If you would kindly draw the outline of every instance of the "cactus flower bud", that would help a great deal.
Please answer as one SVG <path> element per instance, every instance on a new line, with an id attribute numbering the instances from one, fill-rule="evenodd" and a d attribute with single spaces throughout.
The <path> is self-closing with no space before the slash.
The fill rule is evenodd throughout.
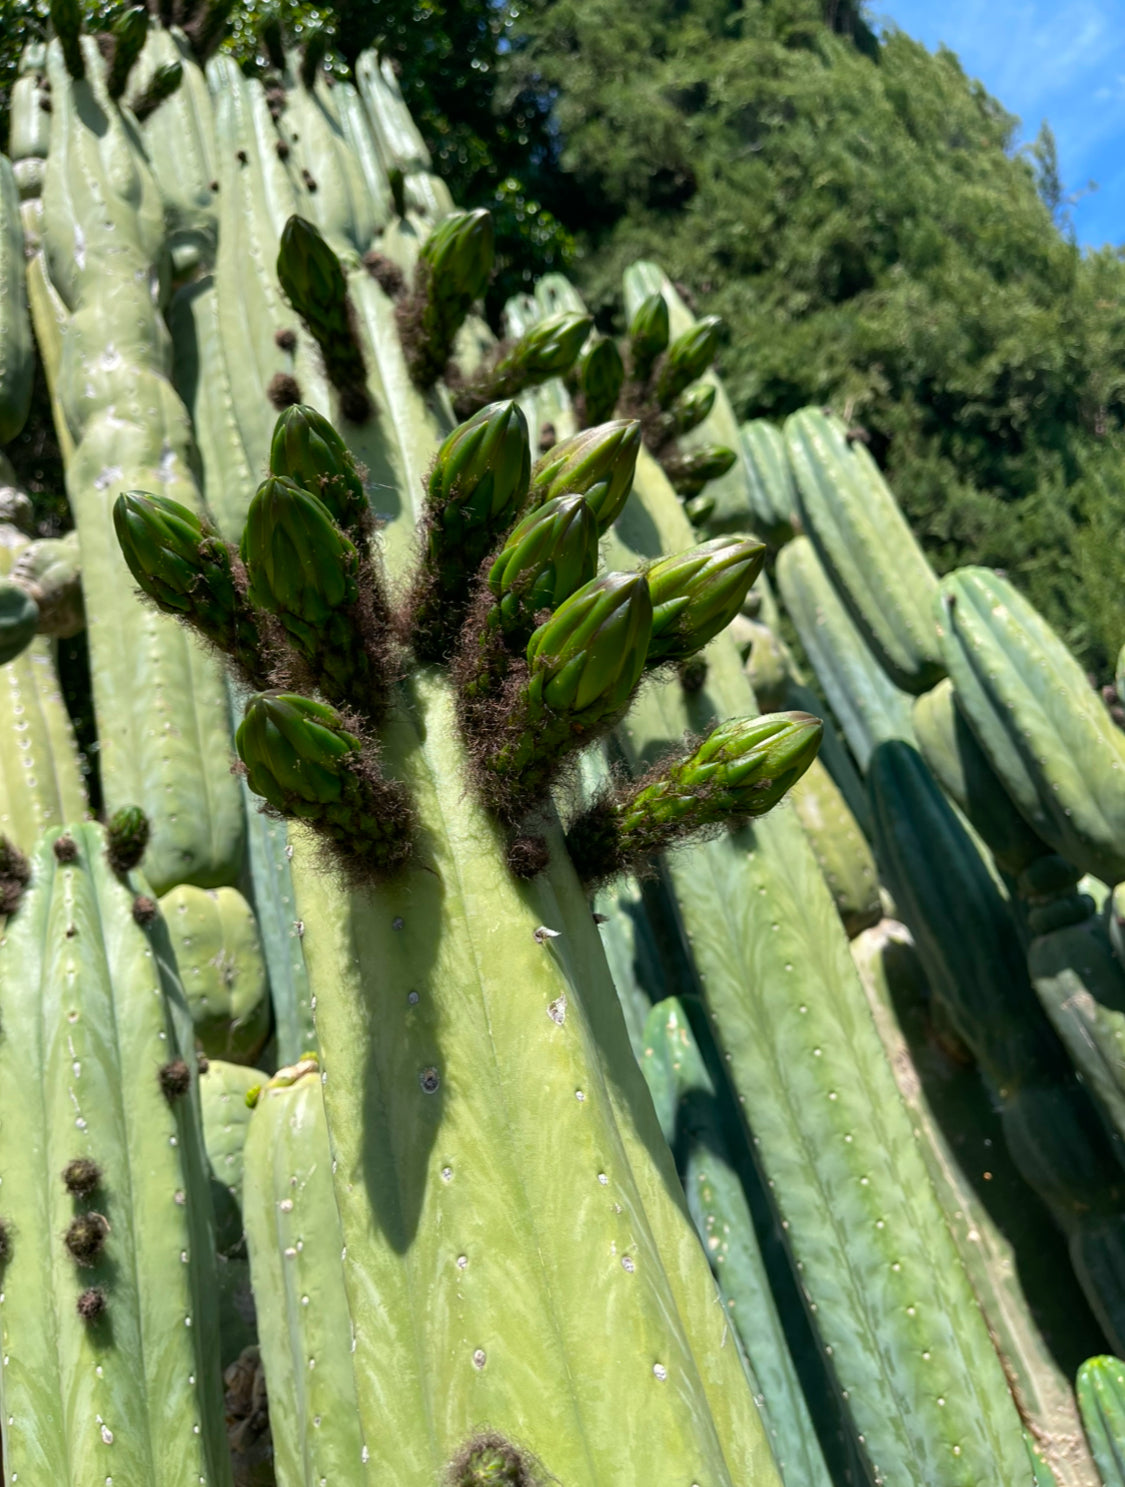
<path id="1" fill-rule="evenodd" d="M 710 366 L 716 354 L 722 321 L 717 316 L 707 316 L 678 337 L 669 347 L 657 374 L 655 392 L 656 400 L 662 409 L 669 409 L 676 398 Z"/>
<path id="2" fill-rule="evenodd" d="M 632 378 L 638 382 L 646 382 L 656 360 L 667 348 L 670 336 L 670 327 L 668 307 L 663 295 L 657 292 L 646 297 L 638 307 L 629 326 L 628 337 Z"/>
<path id="3" fill-rule="evenodd" d="M 111 29 L 113 51 L 107 81 L 107 93 L 115 100 L 121 97 L 125 89 L 129 74 L 144 46 L 148 30 L 148 12 L 143 6 L 136 6 L 125 12 L 115 21 Z"/>
<path id="4" fill-rule="evenodd" d="M 454 402 L 459 416 L 466 417 L 488 402 L 503 398 L 514 398 L 524 391 L 552 377 L 562 377 L 571 369 L 593 323 L 591 316 L 560 312 L 533 325 L 492 365 L 463 387 Z"/>
<path id="5" fill-rule="evenodd" d="M 651 634 L 653 609 L 647 582 L 641 573 L 609 573 L 588 583 L 566 600 L 547 622 L 534 631 L 526 649 L 530 675 L 528 694 L 533 711 L 541 706 L 578 716 L 588 713 L 597 718 L 624 709 L 641 676 Z"/>
<path id="6" fill-rule="evenodd" d="M 595 514 L 581 495 L 567 495 L 552 499 L 528 514 L 512 532 L 489 572 L 488 585 L 498 603 L 495 612 L 500 628 L 509 633 L 531 624 L 534 615 L 543 608 L 554 609 L 595 576 L 598 562 L 598 529 Z"/>
<path id="7" fill-rule="evenodd" d="M 354 877 L 376 877 L 394 871 L 410 853 L 412 812 L 402 785 L 382 778 L 360 739 L 347 728 L 343 718 L 332 706 L 295 694 L 269 690 L 251 697 L 236 735 L 236 748 L 246 770 L 249 788 L 282 815 L 306 821 L 332 845 L 341 864 Z"/>
<path id="8" fill-rule="evenodd" d="M 269 665 L 263 651 L 259 620 L 235 584 L 230 549 L 190 509 L 166 497 L 133 490 L 118 496 L 113 512 L 115 530 L 124 558 L 141 589 L 162 609 L 188 621 L 205 639 L 228 655 L 246 679 L 259 686 L 268 678 Z"/>
<path id="9" fill-rule="evenodd" d="M 714 384 L 700 382 L 697 386 L 690 387 L 677 398 L 671 411 L 673 435 L 679 436 L 687 433 L 706 420 L 713 408 L 717 391 Z"/>
<path id="10" fill-rule="evenodd" d="M 589 884 L 638 867 L 661 850 L 722 825 L 735 826 L 770 811 L 806 771 L 818 752 L 823 732 L 823 722 L 805 713 L 792 712 L 729 720 L 717 728 L 692 753 L 670 760 L 640 783 L 628 784 L 594 802 L 570 827 L 566 840 L 580 877 Z"/>
<path id="11" fill-rule="evenodd" d="M 157 68 L 146 88 L 131 104 L 133 114 L 138 121 L 143 123 L 164 101 L 175 93 L 181 85 L 183 77 L 183 68 L 180 61 L 163 64 Z"/>
<path id="12" fill-rule="evenodd" d="M 562 494 L 581 494 L 595 514 L 600 533 L 604 534 L 620 514 L 631 490 L 641 441 L 641 425 L 635 421 L 616 421 L 585 430 L 557 444 L 537 462 L 531 476 L 531 503 L 536 506 Z"/>
<path id="13" fill-rule="evenodd" d="M 366 368 L 347 294 L 346 277 L 337 256 L 316 227 L 300 215 L 291 215 L 282 231 L 277 262 L 278 279 L 285 294 L 318 343 L 323 356 L 328 377 L 341 394 L 346 416 L 359 423 L 370 414 L 370 404 L 365 388 Z"/>
<path id="14" fill-rule="evenodd" d="M 733 467 L 737 459 L 736 452 L 727 447 L 718 445 L 703 445 L 689 451 L 677 451 L 661 459 L 661 463 L 670 482 L 678 494 L 685 499 L 698 495 L 709 481 L 719 478 Z"/>
<path id="15" fill-rule="evenodd" d="M 356 548 L 335 525 L 325 503 L 291 480 L 272 475 L 260 486 L 249 507 L 240 553 L 249 573 L 251 602 L 280 616 L 295 637 L 310 638 L 336 611 L 356 601 Z"/>
<path id="16" fill-rule="evenodd" d="M 585 426 L 597 425 L 611 418 L 624 382 L 624 366 L 616 342 L 608 337 L 592 337 L 587 340 L 580 353 L 576 365 L 578 389 L 581 395 L 582 417 Z"/>
<path id="17" fill-rule="evenodd" d="M 654 608 L 652 634 L 646 665 L 650 667 L 664 662 L 684 660 L 704 646 L 733 620 L 740 610 L 749 589 L 761 571 L 766 556 L 765 544 L 755 539 L 720 537 L 673 556 L 658 560 L 645 571 Z"/>
<path id="18" fill-rule="evenodd" d="M 49 10 L 51 23 L 60 43 L 67 71 L 73 80 L 81 80 L 85 75 L 85 65 L 81 47 L 82 7 L 78 0 L 49 0 Z"/>
<path id="19" fill-rule="evenodd" d="M 413 381 L 424 389 L 439 378 L 451 355 L 456 335 L 475 301 L 484 293 L 490 278 L 494 255 L 494 229 L 491 215 L 485 209 L 453 213 L 441 221 L 423 245 L 416 268 L 413 291 L 397 308 L 400 335 Z"/>
<path id="20" fill-rule="evenodd" d="M 420 660 L 440 660 L 450 650 L 460 629 L 467 607 L 472 583 L 482 563 L 514 520 L 525 503 L 530 475 L 530 446 L 526 420 L 518 404 L 509 401 L 491 404 L 454 430 L 441 445 L 430 477 L 421 564 L 415 578 L 408 603 L 412 642 Z"/>
<path id="21" fill-rule="evenodd" d="M 277 420 L 270 448 L 270 474 L 291 480 L 324 503 L 337 525 L 353 536 L 364 536 L 370 524 L 370 508 L 353 456 L 329 420 L 312 407 L 298 404 L 285 410 Z"/>

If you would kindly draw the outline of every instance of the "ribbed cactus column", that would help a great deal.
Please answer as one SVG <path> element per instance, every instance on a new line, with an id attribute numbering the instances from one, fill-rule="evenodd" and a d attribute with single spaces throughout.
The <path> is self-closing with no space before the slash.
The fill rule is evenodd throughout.
<path id="1" fill-rule="evenodd" d="M 3 1346 L 0 1398 L 5 1477 L 20 1483 L 144 1483 L 148 1487 L 231 1487 L 220 1396 L 212 1218 L 200 1129 L 190 1021 L 162 926 L 140 879 L 118 880 L 106 860 L 104 832 L 90 824 L 47 835 L 34 856 L 31 883 L 0 944 L 0 1082 L 4 1092 L 0 1193 L 4 1246 L 0 1324 Z"/>
<path id="2" fill-rule="evenodd" d="M 163 492 L 198 510 L 190 425 L 167 377 L 168 335 L 153 298 L 163 271 L 164 224 L 159 194 L 132 127 L 105 92 L 97 48 L 85 40 L 86 78 L 70 78 L 57 42 L 48 49 L 53 102 L 51 146 L 44 183 L 43 238 L 52 279 L 71 311 L 63 342 L 56 389 L 75 452 L 67 462 L 67 488 L 80 539 L 103 788 L 108 807 L 140 803 L 154 826 L 145 868 L 157 890 L 187 880 L 211 887 L 236 876 L 242 840 L 241 800 L 228 768 L 229 717 L 223 681 L 215 663 L 167 617 L 139 608 L 113 536 L 110 509 L 119 490 L 136 485 Z"/>

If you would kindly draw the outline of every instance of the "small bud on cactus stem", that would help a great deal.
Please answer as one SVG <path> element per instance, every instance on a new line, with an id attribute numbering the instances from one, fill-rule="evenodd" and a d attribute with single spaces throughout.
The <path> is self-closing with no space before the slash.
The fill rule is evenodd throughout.
<path id="1" fill-rule="evenodd" d="M 568 494 L 581 494 L 596 516 L 600 533 L 604 535 L 620 514 L 631 491 L 641 442 L 641 427 L 638 421 L 613 421 L 587 429 L 557 444 L 536 463 L 531 476 L 530 505 L 537 507 L 556 497 Z"/>
<path id="2" fill-rule="evenodd" d="M 319 345 L 329 379 L 341 395 L 346 414 L 353 422 L 362 422 L 371 411 L 366 389 L 366 366 L 348 296 L 346 278 L 336 255 L 314 224 L 296 214 L 289 218 L 282 232 L 277 263 L 278 278 L 284 293 Z"/>
<path id="3" fill-rule="evenodd" d="M 740 610 L 750 588 L 762 570 L 766 553 L 765 544 L 755 539 L 721 537 L 652 564 L 646 572 L 654 607 L 653 632 L 646 664 L 650 667 L 666 662 L 685 660 L 704 646 L 731 623 Z"/>
<path id="4" fill-rule="evenodd" d="M 467 417 L 487 403 L 497 399 L 512 398 L 552 377 L 562 377 L 571 369 L 593 324 L 592 317 L 564 312 L 535 323 L 513 346 L 501 351 L 495 363 L 461 388 L 453 401 L 459 417 Z"/>
<path id="5" fill-rule="evenodd" d="M 819 750 L 824 724 L 806 713 L 793 712 L 730 720 L 713 731 L 692 753 L 660 763 L 643 779 L 605 794 L 578 817 L 567 832 L 567 844 L 580 877 L 587 883 L 601 882 L 624 871 L 637 869 L 662 850 L 725 826 L 734 827 L 769 811 L 807 770 Z"/>

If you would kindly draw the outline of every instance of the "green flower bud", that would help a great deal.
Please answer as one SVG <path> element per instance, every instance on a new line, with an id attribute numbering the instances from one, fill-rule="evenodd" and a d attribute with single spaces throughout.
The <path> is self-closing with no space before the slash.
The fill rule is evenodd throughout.
<path id="1" fill-rule="evenodd" d="M 116 100 L 122 96 L 131 70 L 145 44 L 148 30 L 148 13 L 144 7 L 138 5 L 119 16 L 112 26 L 113 54 L 107 80 L 107 90 L 110 97 Z"/>
<path id="2" fill-rule="evenodd" d="M 805 713 L 793 712 L 729 720 L 711 733 L 691 754 L 669 760 L 639 784 L 628 784 L 595 801 L 571 824 L 566 841 L 582 881 L 593 884 L 638 867 L 661 850 L 722 825 L 734 826 L 767 813 L 802 776 L 818 753 L 823 731 L 823 722 Z"/>
<path id="3" fill-rule="evenodd" d="M 134 100 L 131 106 L 133 114 L 138 121 L 143 123 L 164 101 L 175 93 L 181 85 L 183 76 L 182 64 L 177 61 L 159 66 L 151 80 L 141 95 Z"/>
<path id="4" fill-rule="evenodd" d="M 495 373 L 497 384 L 506 396 L 513 396 L 552 377 L 563 376 L 571 369 L 594 322 L 590 316 L 565 312 L 545 318 L 529 328 L 497 366 Z"/>
<path id="5" fill-rule="evenodd" d="M 491 215 L 485 208 L 450 214 L 439 223 L 422 246 L 420 258 L 430 269 L 429 292 L 431 302 L 441 307 L 441 316 L 446 327 L 455 319 L 454 334 L 475 301 L 484 294 L 490 278 L 494 259 L 494 227 Z"/>
<path id="6" fill-rule="evenodd" d="M 39 609 L 33 598 L 21 587 L 6 577 L 0 580 L 0 665 L 4 665 L 18 656 L 28 647 L 37 632 L 39 621 Z"/>
<path id="7" fill-rule="evenodd" d="M 710 366 L 716 354 L 722 321 L 717 316 L 709 316 L 701 320 L 678 337 L 669 347 L 658 373 L 655 394 L 660 408 L 670 408 L 675 399 Z"/>
<path id="8" fill-rule="evenodd" d="M 668 304 L 661 293 L 655 293 L 646 297 L 638 307 L 629 326 L 628 335 L 632 374 L 635 380 L 642 382 L 646 380 L 657 358 L 668 346 L 670 335 Z"/>
<path id="9" fill-rule="evenodd" d="M 369 523 L 369 504 L 352 455 L 329 420 L 312 407 L 298 404 L 286 409 L 277 420 L 270 449 L 270 474 L 291 480 L 322 501 L 337 524 L 348 533 L 361 534 Z"/>
<path id="10" fill-rule="evenodd" d="M 736 452 L 727 447 L 718 445 L 703 445 L 689 451 L 679 450 L 661 460 L 662 465 L 669 480 L 678 494 L 685 498 L 697 495 L 709 481 L 720 477 L 732 468 L 738 458 Z"/>
<path id="11" fill-rule="evenodd" d="M 299 315 L 310 325 L 316 323 L 326 307 L 342 307 L 346 299 L 346 280 L 338 258 L 315 225 L 299 215 L 293 214 L 282 229 L 276 268 L 282 290 Z"/>
<path id="12" fill-rule="evenodd" d="M 143 810 L 138 806 L 123 806 L 113 813 L 107 824 L 107 856 L 114 872 L 123 875 L 138 866 L 145 852 L 150 836 L 150 824 Z"/>
<path id="13" fill-rule="evenodd" d="M 489 573 L 488 586 L 498 602 L 497 615 L 502 630 L 511 631 L 526 623 L 542 608 L 554 609 L 595 576 L 598 562 L 598 530 L 595 515 L 582 496 L 569 495 L 555 498 L 528 514 L 510 535 Z"/>
<path id="14" fill-rule="evenodd" d="M 463 569 L 474 570 L 485 557 L 500 533 L 505 532 L 526 501 L 530 477 L 530 446 L 526 417 L 514 401 L 492 403 L 456 428 L 441 445 L 428 486 L 431 527 L 430 540 L 436 556 L 451 553 Z"/>
<path id="15" fill-rule="evenodd" d="M 228 551 L 187 507 L 167 497 L 132 490 L 119 496 L 113 510 L 115 531 L 126 562 L 141 589 L 164 610 L 197 617 L 201 604 L 212 613 L 217 625 L 235 610 L 235 592 Z"/>
<path id="16" fill-rule="evenodd" d="M 49 9 L 51 24 L 59 40 L 68 74 L 76 81 L 85 77 L 85 67 L 81 46 L 82 8 L 78 0 L 50 0 Z"/>
<path id="17" fill-rule="evenodd" d="M 641 441 L 641 425 L 635 421 L 616 421 L 585 430 L 557 444 L 537 462 L 531 476 L 531 503 L 536 506 L 562 494 L 581 494 L 596 515 L 600 534 L 606 532 L 620 514 L 631 490 Z"/>
<path id="18" fill-rule="evenodd" d="M 706 420 L 713 408 L 717 391 L 714 384 L 700 383 L 693 387 L 690 387 L 677 398 L 672 410 L 672 427 L 674 435 L 684 435 Z"/>
<path id="19" fill-rule="evenodd" d="M 271 691 L 255 695 L 248 702 L 234 743 L 246 770 L 249 788 L 283 814 L 316 821 L 325 808 L 341 801 L 346 789 L 345 761 L 360 753 L 360 740 L 345 729 L 339 713 L 329 705 L 290 693 Z"/>
<path id="20" fill-rule="evenodd" d="M 611 418 L 624 382 L 624 366 L 616 342 L 607 337 L 591 337 L 585 342 L 577 362 L 577 381 L 583 404 L 583 420 L 586 426 L 597 425 Z"/>
<path id="21" fill-rule="evenodd" d="M 609 573 L 579 588 L 531 637 L 526 652 L 531 675 L 527 693 L 533 714 L 542 706 L 576 715 L 591 713 L 595 719 L 626 707 L 643 671 L 652 625 L 652 603 L 643 573 Z"/>
<path id="22" fill-rule="evenodd" d="M 755 539 L 719 537 L 682 553 L 658 560 L 645 571 L 654 608 L 652 633 L 647 662 L 648 666 L 685 659 L 699 650 L 730 623 L 739 612 L 748 591 L 762 569 L 767 551 L 763 543 Z"/>
<path id="23" fill-rule="evenodd" d="M 293 481 L 272 475 L 260 486 L 250 505 L 240 552 L 249 574 L 251 602 L 278 615 L 309 655 L 316 651 L 317 635 L 336 611 L 354 603 L 357 597 L 356 571 L 358 561 L 355 547 L 335 525 L 325 504 Z"/>

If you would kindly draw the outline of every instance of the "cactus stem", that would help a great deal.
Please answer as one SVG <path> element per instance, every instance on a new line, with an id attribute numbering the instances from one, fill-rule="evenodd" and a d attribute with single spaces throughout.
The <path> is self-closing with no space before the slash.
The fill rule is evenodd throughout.
<path id="1" fill-rule="evenodd" d="M 10 1258 L 12 1246 L 11 1228 L 6 1220 L 0 1218 L 0 1266 L 5 1265 Z"/>

